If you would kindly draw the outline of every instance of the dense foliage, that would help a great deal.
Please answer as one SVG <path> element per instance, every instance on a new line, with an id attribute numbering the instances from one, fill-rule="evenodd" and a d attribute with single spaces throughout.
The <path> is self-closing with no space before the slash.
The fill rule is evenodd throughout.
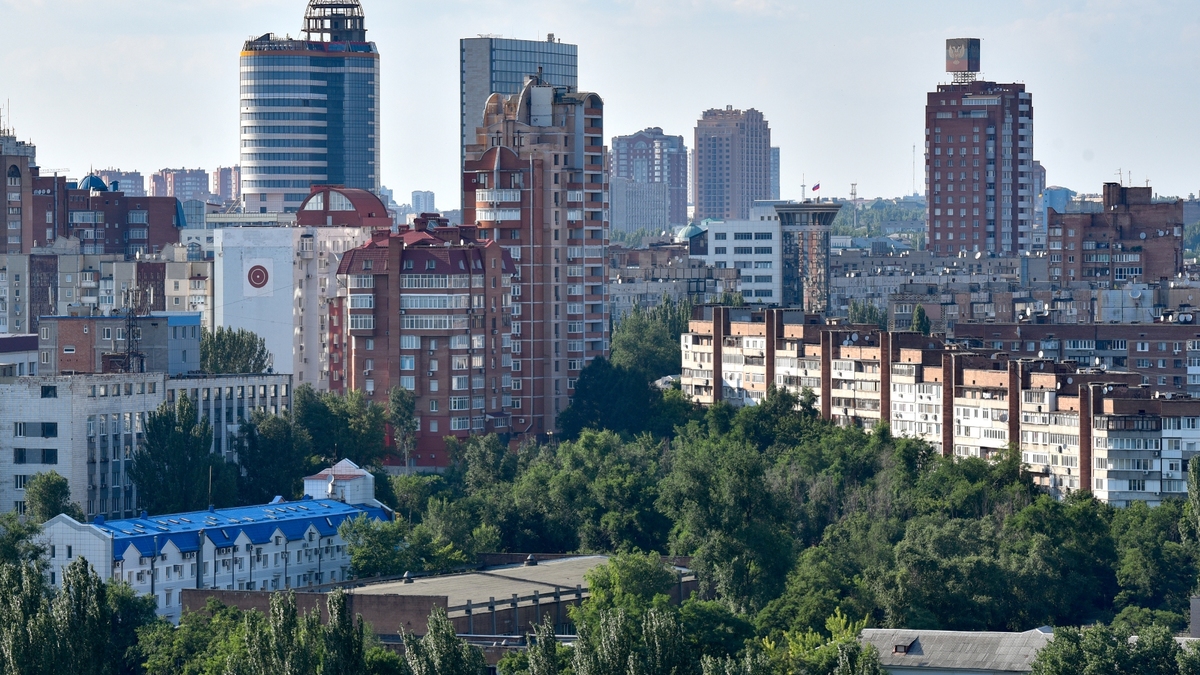
<path id="1" fill-rule="evenodd" d="M 319 394 L 305 384 L 294 391 L 292 411 L 274 415 L 255 410 L 243 421 L 234 446 L 239 460 L 236 466 L 212 451 L 212 426 L 206 417 L 198 417 L 196 403 L 183 394 L 175 405 L 168 402 L 147 417 L 145 441 L 135 453 L 131 478 L 137 486 L 140 506 L 152 514 L 202 510 L 211 504 L 219 507 L 267 503 L 277 495 L 289 499 L 300 496 L 303 477 L 346 458 L 365 468 L 377 470 L 385 454 L 387 414 L 383 405 L 367 400 L 361 392 Z M 385 478 L 377 488 L 379 499 L 388 503 L 388 485 Z M 70 512 L 70 505 L 50 503 L 45 512 Z M 393 414 L 394 422 L 404 422 Z"/>
<path id="2" fill-rule="evenodd" d="M 265 339 L 246 329 L 235 329 L 227 327 L 218 327 L 215 332 L 204 328 L 201 337 L 201 371 L 211 374 L 257 374 L 265 372 L 271 363 L 271 355 L 266 346 Z"/>
<path id="3" fill-rule="evenodd" d="M 921 441 L 892 437 L 884 426 L 871 433 L 835 427 L 791 395 L 774 390 L 761 405 L 735 410 L 724 404 L 687 416 L 671 436 L 582 429 L 576 439 L 551 445 L 529 445 L 511 453 L 490 437 L 475 437 L 455 448 L 455 465 L 445 476 L 400 478 L 393 482 L 403 521 L 373 555 L 394 561 L 410 536 L 425 550 L 437 550 L 434 541 L 450 545 L 459 555 L 426 556 L 423 569 L 438 569 L 439 560 L 468 560 L 492 536 L 498 551 L 549 552 L 638 550 L 689 556 L 700 577 L 702 595 L 753 627 L 759 636 L 783 640 L 811 633 L 829 637 L 828 620 L 838 614 L 870 625 L 973 630 L 1025 630 L 1039 626 L 1118 622 L 1132 631 L 1154 624 L 1182 629 L 1196 575 L 1200 545 L 1183 502 L 1113 509 L 1081 491 L 1060 502 L 1039 492 L 1012 451 L 995 460 L 940 457 Z M 399 568 L 372 562 L 362 572 L 399 573 Z"/>

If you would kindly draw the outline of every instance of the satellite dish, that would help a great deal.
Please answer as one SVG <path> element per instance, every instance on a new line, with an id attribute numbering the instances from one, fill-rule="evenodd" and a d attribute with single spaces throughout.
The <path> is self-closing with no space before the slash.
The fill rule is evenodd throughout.
<path id="1" fill-rule="evenodd" d="M 978 250 L 973 257 L 977 260 L 981 259 L 982 255 L 982 252 L 978 252 Z"/>
<path id="2" fill-rule="evenodd" d="M 842 344 L 844 345 L 842 346 L 850 346 L 850 344 L 851 344 L 849 340 L 844 340 Z"/>
<path id="3" fill-rule="evenodd" d="M 1057 382 L 1056 385 L 1056 389 L 1061 389 L 1061 382 Z"/>
<path id="4" fill-rule="evenodd" d="M 1134 290 L 1130 292 L 1130 297 L 1135 300 L 1140 298 L 1142 294 L 1140 290 Z"/>
<path id="5" fill-rule="evenodd" d="M 859 339 L 859 335 L 856 333 L 852 333 L 851 337 L 851 341 L 856 341 Z"/>
<path id="6" fill-rule="evenodd" d="M 1068 377 L 1067 379 L 1067 383 L 1069 384 L 1073 384 L 1073 379 L 1072 377 Z"/>
<path id="7" fill-rule="evenodd" d="M 1039 350 L 1038 353 L 1038 358 L 1044 358 L 1044 351 Z"/>
<path id="8" fill-rule="evenodd" d="M 1139 235 L 1141 240 L 1142 238 L 1143 240 L 1147 238 L 1147 236 L 1145 232 L 1143 232 Z"/>

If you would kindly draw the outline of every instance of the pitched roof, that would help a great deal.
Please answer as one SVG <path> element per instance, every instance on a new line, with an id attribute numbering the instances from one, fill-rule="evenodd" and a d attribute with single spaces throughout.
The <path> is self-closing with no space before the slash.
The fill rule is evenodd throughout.
<path id="1" fill-rule="evenodd" d="M 873 644 L 878 649 L 883 668 L 925 668 L 943 670 L 1006 672 L 1029 672 L 1035 655 L 1054 637 L 1048 627 L 1022 632 L 981 632 L 892 629 L 864 629 L 860 637 L 861 642 Z"/>
<path id="2" fill-rule="evenodd" d="M 305 477 L 304 481 L 313 480 L 327 480 L 331 477 L 337 480 L 351 480 L 365 476 L 371 473 L 361 468 L 349 459 L 343 459 L 331 467 L 326 468 L 314 475 Z"/>
<path id="3" fill-rule="evenodd" d="M 363 505 L 350 505 L 334 500 L 304 499 L 290 502 L 109 521 L 99 518 L 89 525 L 113 540 L 113 554 L 118 557 L 133 544 L 142 555 L 153 556 L 157 547 L 160 552 L 170 541 L 182 552 L 199 550 L 200 532 L 204 532 L 205 538 L 219 547 L 231 546 L 243 533 L 254 544 L 266 543 L 279 531 L 290 540 L 301 539 L 312 525 L 323 536 L 333 536 L 342 522 L 364 513 L 373 518 L 387 520 L 388 516 L 382 509 Z"/>

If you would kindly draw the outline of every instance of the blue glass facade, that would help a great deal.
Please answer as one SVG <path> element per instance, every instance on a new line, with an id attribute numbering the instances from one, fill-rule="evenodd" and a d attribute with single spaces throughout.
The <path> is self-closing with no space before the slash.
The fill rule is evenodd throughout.
<path id="1" fill-rule="evenodd" d="M 546 83 L 576 91 L 578 84 L 578 49 L 576 45 L 553 41 L 537 41 L 487 37 L 461 39 L 460 44 L 460 92 L 462 144 L 465 158 L 465 146 L 475 142 L 476 129 L 482 122 L 483 109 L 491 93 L 515 94 L 520 92 L 527 76 L 537 74 L 541 68 L 542 78 Z"/>
<path id="2" fill-rule="evenodd" d="M 379 58 L 373 43 L 316 42 L 265 37 L 246 43 L 241 58 L 241 155 L 243 200 L 247 211 L 294 211 L 308 195 L 311 184 L 336 184 L 378 193 L 380 187 L 379 158 Z"/>

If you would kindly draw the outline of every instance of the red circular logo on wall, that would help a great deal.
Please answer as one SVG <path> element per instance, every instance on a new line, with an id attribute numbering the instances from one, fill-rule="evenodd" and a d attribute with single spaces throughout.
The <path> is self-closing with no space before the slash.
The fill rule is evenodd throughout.
<path id="1" fill-rule="evenodd" d="M 260 289 L 266 286 L 269 280 L 269 275 L 267 269 L 261 265 L 254 265 L 248 272 L 247 278 L 251 286 L 257 289 Z"/>

